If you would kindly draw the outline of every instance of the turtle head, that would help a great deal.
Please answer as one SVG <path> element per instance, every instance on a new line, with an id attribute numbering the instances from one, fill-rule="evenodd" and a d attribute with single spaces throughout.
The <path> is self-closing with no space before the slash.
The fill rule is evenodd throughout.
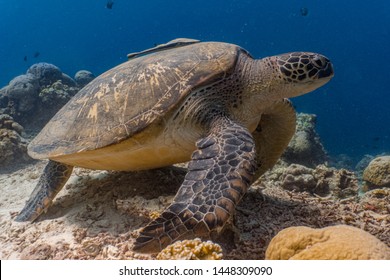
<path id="1" fill-rule="evenodd" d="M 312 91 L 320 87 L 329 81 L 333 77 L 334 73 L 332 64 L 329 59 L 322 55 L 316 53 L 304 52 L 293 52 L 271 57 L 270 57 L 276 69 L 279 80 L 283 87 L 283 97 L 292 97 L 301 95 Z"/>

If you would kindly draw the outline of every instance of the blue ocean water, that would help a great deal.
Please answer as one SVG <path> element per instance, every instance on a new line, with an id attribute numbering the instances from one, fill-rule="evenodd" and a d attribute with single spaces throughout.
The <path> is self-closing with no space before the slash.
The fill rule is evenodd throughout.
<path id="1" fill-rule="evenodd" d="M 335 66 L 335 77 L 330 83 L 315 92 L 293 100 L 298 111 L 317 114 L 318 131 L 326 149 L 331 155 L 346 154 L 357 160 L 366 154 L 390 153 L 390 94 L 389 90 L 390 34 L 390 2 L 386 0 L 367 1 L 319 0 L 200 0 L 190 1 L 164 0 L 113 0 L 112 10 L 106 7 L 107 0 L 85 0 L 79 1 L 57 0 L 0 0 L 0 87 L 5 86 L 12 78 L 25 72 L 29 66 L 37 62 L 48 62 L 60 67 L 63 72 L 73 76 L 78 70 L 85 69 L 97 75 L 126 60 L 126 53 L 142 50 L 178 37 L 196 38 L 205 41 L 224 41 L 237 44 L 245 48 L 256 58 L 297 50 L 318 52 L 327 55 Z M 302 7 L 307 10 L 307 14 L 301 12 Z"/>

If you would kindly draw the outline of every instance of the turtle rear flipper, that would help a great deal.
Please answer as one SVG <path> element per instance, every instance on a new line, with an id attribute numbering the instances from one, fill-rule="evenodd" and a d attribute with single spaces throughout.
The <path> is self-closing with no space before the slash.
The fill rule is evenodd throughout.
<path id="1" fill-rule="evenodd" d="M 196 143 L 198 149 L 192 154 L 192 159 L 188 167 L 188 172 L 183 183 L 174 199 L 173 203 L 156 219 L 151 222 L 142 230 L 134 245 L 134 250 L 144 252 L 157 252 L 173 242 L 181 239 L 197 237 L 209 238 L 213 232 L 220 232 L 228 219 L 234 212 L 236 206 L 252 182 L 256 170 L 255 151 L 255 146 L 253 138 L 247 129 L 227 118 L 221 117 L 212 122 L 209 135 Z"/>
<path id="2" fill-rule="evenodd" d="M 30 221 L 34 221 L 40 215 L 48 209 L 52 201 L 57 194 L 62 188 L 65 184 L 69 178 L 73 170 L 73 166 L 68 165 L 56 162 L 50 160 L 46 166 L 35 188 L 25 206 L 16 218 L 15 221 L 19 222 Z"/>

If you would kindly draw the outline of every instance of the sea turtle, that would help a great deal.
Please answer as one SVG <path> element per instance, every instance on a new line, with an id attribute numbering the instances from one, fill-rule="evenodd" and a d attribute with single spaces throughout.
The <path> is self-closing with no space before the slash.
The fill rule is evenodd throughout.
<path id="1" fill-rule="evenodd" d="M 252 182 L 275 164 L 295 132 L 295 111 L 287 98 L 305 94 L 323 85 L 333 77 L 333 68 L 331 62 L 320 54 L 305 52 L 293 52 L 256 60 L 244 49 L 236 45 L 220 42 L 195 42 L 180 44 L 176 42 L 169 48 L 156 48 L 151 52 L 139 52 L 146 55 L 134 58 L 104 73 L 83 88 L 58 112 L 29 145 L 28 152 L 35 159 L 50 159 L 30 198 L 15 220 L 20 221 L 33 221 L 50 206 L 52 200 L 69 178 L 74 166 L 94 169 L 117 170 L 137 170 L 157 168 L 189 160 L 188 172 L 171 205 L 159 216 L 142 229 L 133 249 L 143 252 L 156 252 L 176 240 L 195 237 L 210 238 L 219 233 Z"/>

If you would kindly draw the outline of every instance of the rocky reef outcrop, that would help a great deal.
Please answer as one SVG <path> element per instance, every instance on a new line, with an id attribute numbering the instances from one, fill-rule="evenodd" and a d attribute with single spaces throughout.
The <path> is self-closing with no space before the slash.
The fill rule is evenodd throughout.
<path id="1" fill-rule="evenodd" d="M 297 116 L 297 120 L 296 131 L 293 137 L 285 151 L 282 157 L 282 159 L 288 163 L 295 163 L 309 167 L 314 167 L 319 164 L 324 164 L 328 159 L 326 151 L 321 143 L 320 138 L 315 129 L 316 123 L 316 115 L 310 114 L 299 113 Z"/>
<path id="2" fill-rule="evenodd" d="M 43 62 L 32 65 L 25 74 L 16 77 L 9 82 L 9 84 L 0 90 L 0 113 L 4 113 L 12 116 L 15 120 L 23 125 L 28 130 L 32 130 L 39 131 L 62 106 L 84 86 L 86 82 L 94 78 L 93 74 L 84 70 L 78 71 L 85 74 L 77 74 L 74 80 L 64 73 L 56 66 L 52 64 Z"/>
<path id="3" fill-rule="evenodd" d="M 281 176 L 281 187 L 287 190 L 301 192 L 305 191 L 309 193 L 321 196 L 326 196 L 332 193 L 333 196 L 340 198 L 344 198 L 356 195 L 359 188 L 357 179 L 354 174 L 354 173 L 344 169 L 329 168 L 323 165 L 320 165 L 313 169 L 300 165 L 292 164 L 284 170 Z"/>
<path id="4" fill-rule="evenodd" d="M 12 165 L 16 163 L 22 163 L 27 162 L 31 160 L 27 155 L 27 146 L 28 142 L 22 135 L 24 129 L 19 123 L 15 122 L 11 116 L 4 114 L 0 114 L 0 168 L 4 170 L 8 169 Z"/>
<path id="5" fill-rule="evenodd" d="M 10 81 L 8 86 L 6 87 L 5 94 L 13 105 L 12 107 L 16 110 L 14 111 L 22 113 L 28 112 L 34 108 L 35 101 L 38 96 L 40 87 L 39 82 L 33 74 L 27 73 L 28 74 L 21 75 L 16 77 Z"/>
<path id="6" fill-rule="evenodd" d="M 93 80 L 95 78 L 94 74 L 89 71 L 85 70 L 79 70 L 75 75 L 75 80 L 78 86 L 78 87 L 82 88 L 83 87 Z"/>
<path id="7" fill-rule="evenodd" d="M 62 72 L 57 66 L 48 63 L 42 62 L 43 63 L 38 63 L 33 65 L 27 70 L 27 74 L 30 74 L 34 76 L 39 83 L 41 87 L 44 86 L 48 86 L 59 80 L 60 80 L 65 84 L 69 85 L 70 86 L 76 86 L 76 82 L 71 78 L 67 75 L 63 73 Z"/>
<path id="8" fill-rule="evenodd" d="M 31 66 L 26 73 L 18 76 L 11 80 L 8 85 L 0 89 L 0 167 L 5 168 L 11 166 L 12 164 L 26 162 L 32 159 L 27 154 L 27 150 L 28 138 L 38 133 L 41 129 L 64 104 L 78 92 L 85 84 L 95 77 L 91 72 L 84 70 L 77 72 L 75 79 L 73 79 L 61 71 L 57 66 L 47 63 L 38 63 Z"/>
<path id="9" fill-rule="evenodd" d="M 296 164 L 284 165 L 277 166 L 262 177 L 261 181 L 263 181 L 282 188 L 285 190 L 295 192 L 306 192 L 312 195 L 323 197 L 331 195 L 340 199 L 357 195 L 359 188 L 358 181 L 354 173 L 345 169 L 337 169 L 323 165 L 319 165 L 314 168 L 310 168 L 302 165 Z"/>

